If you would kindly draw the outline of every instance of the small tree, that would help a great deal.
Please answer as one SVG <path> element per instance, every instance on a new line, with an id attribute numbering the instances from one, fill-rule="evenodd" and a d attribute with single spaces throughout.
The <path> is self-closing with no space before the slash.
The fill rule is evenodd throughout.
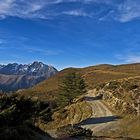
<path id="1" fill-rule="evenodd" d="M 86 86 L 83 78 L 79 75 L 75 73 L 71 73 L 67 75 L 66 75 L 62 81 L 60 85 L 60 95 L 59 99 L 65 104 L 70 103 L 72 103 L 72 101 L 76 96 L 84 94 L 86 91 Z"/>

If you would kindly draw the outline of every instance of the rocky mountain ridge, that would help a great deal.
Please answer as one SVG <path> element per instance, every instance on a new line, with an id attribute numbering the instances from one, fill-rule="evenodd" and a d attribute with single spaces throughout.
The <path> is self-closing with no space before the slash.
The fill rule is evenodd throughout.
<path id="1" fill-rule="evenodd" d="M 53 74 L 54 71 L 54 74 L 57 70 L 54 67 L 50 65 L 51 66 L 41 63 L 43 62 L 38 62 L 36 61 L 31 64 L 22 64 L 12 63 L 5 65 L 0 65 L 0 74 L 13 75 L 24 75 L 37 76 L 44 75 L 49 72 L 49 75 Z"/>
<path id="2" fill-rule="evenodd" d="M 45 80 L 54 75 L 57 73 L 57 69 L 56 69 L 52 66 L 41 63 L 43 62 L 38 62 L 36 61 L 31 64 L 19 64 L 15 63 L 11 64 L 12 63 L 5 65 L 0 65 L 0 90 L 5 91 L 14 91 L 20 89 L 32 87 L 34 85 L 44 80 Z"/>

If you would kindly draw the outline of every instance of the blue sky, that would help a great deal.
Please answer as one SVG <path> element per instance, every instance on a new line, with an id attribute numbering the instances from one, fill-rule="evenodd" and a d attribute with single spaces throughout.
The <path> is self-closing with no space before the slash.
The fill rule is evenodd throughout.
<path id="1" fill-rule="evenodd" d="M 11 62 L 26 63 L 30 63 L 33 61 L 41 61 L 48 64 L 54 65 L 56 68 L 61 69 L 67 67 L 82 67 L 91 65 L 107 63 L 112 64 L 132 63 L 136 63 L 140 62 L 140 0 L 0 0 L 0 63 L 4 64 Z"/>

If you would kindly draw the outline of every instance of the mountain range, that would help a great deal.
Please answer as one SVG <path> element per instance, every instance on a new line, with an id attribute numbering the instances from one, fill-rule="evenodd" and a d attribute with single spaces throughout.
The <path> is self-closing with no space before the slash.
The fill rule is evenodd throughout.
<path id="1" fill-rule="evenodd" d="M 33 87 L 24 91 L 25 90 L 21 91 L 28 95 L 32 95 L 33 92 L 35 96 L 36 95 L 40 92 L 39 97 L 44 99 L 45 97 L 48 101 L 48 99 L 53 97 L 55 98 L 58 93 L 59 89 L 58 91 L 59 86 L 61 83 L 61 79 L 62 79 L 67 75 L 71 73 L 76 73 L 81 75 L 85 81 L 87 86 L 88 86 L 88 89 L 92 89 L 100 84 L 105 83 L 107 83 L 114 80 L 124 79 L 126 78 L 138 76 L 140 75 L 140 70 L 139 72 L 140 66 L 139 62 L 138 64 L 131 64 L 117 65 L 113 65 L 105 64 L 93 66 L 82 68 L 67 68 L 63 70 L 58 72 L 55 76 L 52 77 L 47 80 L 45 80 Z"/>
<path id="2" fill-rule="evenodd" d="M 54 75 L 58 72 L 57 69 L 50 65 L 47 65 L 41 62 L 38 62 L 36 61 L 30 64 L 22 64 L 12 63 L 5 65 L 0 65 L 0 90 L 5 91 L 15 91 L 19 89 L 23 89 L 31 87 L 36 84 L 37 84 L 42 81 L 49 78 L 50 77 Z"/>
<path id="3" fill-rule="evenodd" d="M 140 64 L 139 63 L 135 64 L 113 65 L 106 64 L 93 66 L 82 68 L 67 68 L 59 72 L 54 68 L 51 71 L 55 73 L 49 75 L 50 77 L 36 85 L 30 88 L 16 91 L 12 94 L 1 94 L 0 102 L 2 107 L 1 123 L 4 126 L 2 130 L 2 136 L 7 136 L 7 130 L 5 133 L 5 121 L 10 125 L 9 129 L 10 133 L 13 128 L 13 124 L 11 125 L 12 119 L 16 120 L 14 124 L 19 120 L 19 124 L 15 127 L 17 134 L 21 138 L 21 131 L 23 134 L 25 128 L 27 131 L 26 136 L 37 133 L 39 133 L 34 130 L 41 130 L 41 135 L 45 133 L 53 137 L 57 136 L 61 138 L 80 133 L 79 130 L 73 130 L 74 126 L 78 126 L 82 124 L 86 126 L 85 128 L 88 128 L 90 134 L 91 130 L 96 136 L 100 136 L 104 139 L 109 138 L 110 140 L 115 138 L 117 140 L 139 139 L 140 137 L 140 95 Z M 22 69 L 20 69 L 19 64 L 9 64 L 10 66 L 9 72 L 7 69 L 8 65 L 5 66 L 1 65 L 1 75 L 6 76 L 0 81 L 7 83 L 12 80 L 8 77 L 16 76 L 23 77 L 28 77 L 25 82 L 32 82 L 34 85 L 32 78 L 42 76 L 47 73 L 43 71 L 44 64 L 40 62 L 35 62 L 29 65 L 22 65 Z M 72 74 L 74 73 L 79 76 L 85 81 L 87 93 L 82 95 L 80 94 L 72 100 L 72 102 L 64 106 L 61 104 L 66 102 L 67 100 L 64 95 L 65 94 L 69 97 L 73 97 L 74 92 L 73 94 L 69 93 L 70 92 L 62 94 L 60 91 L 61 86 L 63 83 L 63 79 Z M 23 130 L 18 130 L 18 126 L 23 122 L 31 121 L 33 116 L 33 120 L 32 124 L 38 129 L 32 129 L 27 126 L 23 126 Z M 82 136 L 86 136 L 87 130 L 86 132 L 84 128 Z M 25 113 L 29 118 L 25 121 Z M 21 78 L 19 81 L 24 82 L 25 80 Z M 9 89 L 13 86 L 9 85 Z M 12 131 L 14 136 L 15 131 Z M 50 69 L 49 66 L 45 68 Z M 87 139 L 89 140 L 89 134 Z M 2 97 L 7 96 L 4 98 Z M 44 140 L 44 134 L 43 137 Z"/>

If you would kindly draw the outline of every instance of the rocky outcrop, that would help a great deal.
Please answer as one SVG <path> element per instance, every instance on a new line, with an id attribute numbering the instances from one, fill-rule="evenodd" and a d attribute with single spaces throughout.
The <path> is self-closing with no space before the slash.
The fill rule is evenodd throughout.
<path id="1" fill-rule="evenodd" d="M 65 107 L 65 108 L 59 110 L 55 112 L 52 116 L 52 121 L 45 125 L 46 124 L 41 124 L 44 122 L 39 122 L 35 125 L 39 125 L 39 128 L 42 130 L 46 129 L 47 130 L 57 129 L 61 127 L 68 126 L 66 125 L 70 125 L 74 126 L 74 125 L 79 123 L 91 117 L 92 115 L 92 109 L 91 107 L 87 102 L 83 101 L 82 102 L 78 102 Z M 42 127 L 43 126 L 45 127 Z"/>
<path id="2" fill-rule="evenodd" d="M 138 115 L 139 117 L 140 113 L 140 90 L 138 85 L 137 87 L 138 82 L 134 83 L 133 83 L 130 81 L 115 81 L 108 83 L 104 84 L 104 87 L 101 88 L 97 90 L 98 92 L 98 94 L 102 94 L 104 102 L 105 101 L 110 106 L 120 113 L 131 114 Z M 127 83 L 127 87 L 125 87 L 126 85 Z"/>

